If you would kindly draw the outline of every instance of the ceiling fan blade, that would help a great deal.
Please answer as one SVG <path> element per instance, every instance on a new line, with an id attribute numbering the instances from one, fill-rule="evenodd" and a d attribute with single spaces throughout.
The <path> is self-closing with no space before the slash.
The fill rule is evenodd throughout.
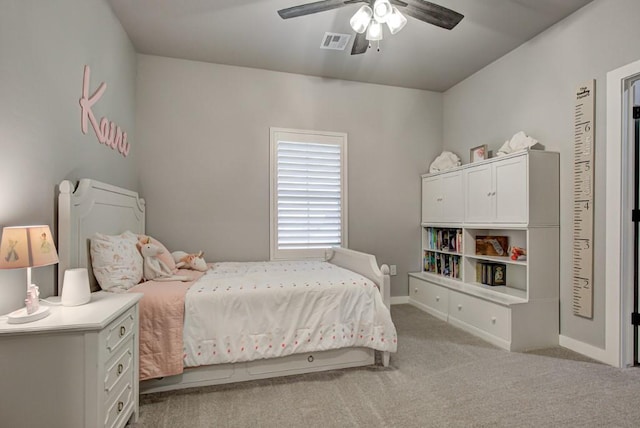
<path id="1" fill-rule="evenodd" d="M 464 17 L 464 15 L 442 6 L 430 2 L 425 0 L 391 0 L 391 3 L 397 5 L 402 8 L 401 12 L 416 19 L 450 30 L 456 26 Z"/>
<path id="2" fill-rule="evenodd" d="M 356 36 L 354 40 L 351 52 L 351 55 L 355 55 L 362 54 L 366 52 L 369 46 L 369 42 L 366 38 L 366 33 L 356 33 Z"/>
<path id="3" fill-rule="evenodd" d="M 287 19 L 302 16 L 339 8 L 354 3 L 365 2 L 365 0 L 324 0 L 296 6 L 279 10 L 278 13 L 282 19 Z"/>

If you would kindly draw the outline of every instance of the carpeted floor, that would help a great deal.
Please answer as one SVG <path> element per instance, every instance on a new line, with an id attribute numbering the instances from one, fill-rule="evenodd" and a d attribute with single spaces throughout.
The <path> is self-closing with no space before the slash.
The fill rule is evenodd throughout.
<path id="1" fill-rule="evenodd" d="M 140 419 L 133 427 L 173 428 L 228 427 L 558 427 L 640 427 L 640 368 L 618 369 L 593 361 L 560 347 L 527 353 L 512 353 L 498 349 L 409 305 L 392 306 L 392 315 L 399 334 L 398 352 L 392 355 L 390 368 L 372 367 L 343 370 L 141 396 Z"/>

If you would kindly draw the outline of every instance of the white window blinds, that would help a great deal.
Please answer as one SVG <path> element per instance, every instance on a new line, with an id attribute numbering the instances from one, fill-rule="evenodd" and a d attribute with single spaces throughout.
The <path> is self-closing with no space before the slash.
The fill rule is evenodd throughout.
<path id="1" fill-rule="evenodd" d="M 271 259 L 322 257 L 326 248 L 345 245 L 345 179 L 346 135 L 342 134 L 309 133 L 308 131 L 272 131 L 272 218 Z"/>

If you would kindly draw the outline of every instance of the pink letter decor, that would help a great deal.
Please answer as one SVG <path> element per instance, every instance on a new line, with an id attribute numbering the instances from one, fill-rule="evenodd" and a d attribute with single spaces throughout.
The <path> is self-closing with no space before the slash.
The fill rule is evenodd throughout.
<path id="1" fill-rule="evenodd" d="M 102 82 L 93 94 L 89 98 L 90 69 L 88 65 L 85 65 L 84 72 L 82 92 L 82 96 L 79 101 L 81 108 L 81 129 L 84 135 L 87 133 L 88 126 L 87 121 L 91 123 L 99 143 L 104 144 L 112 149 L 116 149 L 125 157 L 128 155 L 130 146 L 127 140 L 127 133 L 122 131 L 120 127 L 106 117 L 101 118 L 99 125 L 92 111 L 92 107 L 101 97 L 106 89 L 106 83 Z"/>

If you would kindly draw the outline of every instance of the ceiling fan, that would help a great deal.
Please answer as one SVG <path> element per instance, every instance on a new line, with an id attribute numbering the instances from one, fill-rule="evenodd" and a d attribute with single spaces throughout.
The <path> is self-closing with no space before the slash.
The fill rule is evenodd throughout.
<path id="1" fill-rule="evenodd" d="M 386 23 L 391 33 L 395 34 L 403 28 L 407 21 L 402 13 L 419 20 L 449 30 L 455 27 L 462 19 L 464 15 L 444 7 L 425 0 L 323 0 L 291 7 L 279 10 L 278 14 L 284 19 L 293 18 L 339 8 L 358 3 L 365 3 L 351 19 L 350 23 L 356 34 L 352 48 L 351 55 L 363 54 L 370 45 L 370 41 L 378 41 L 382 39 L 383 29 L 382 24 Z"/>

